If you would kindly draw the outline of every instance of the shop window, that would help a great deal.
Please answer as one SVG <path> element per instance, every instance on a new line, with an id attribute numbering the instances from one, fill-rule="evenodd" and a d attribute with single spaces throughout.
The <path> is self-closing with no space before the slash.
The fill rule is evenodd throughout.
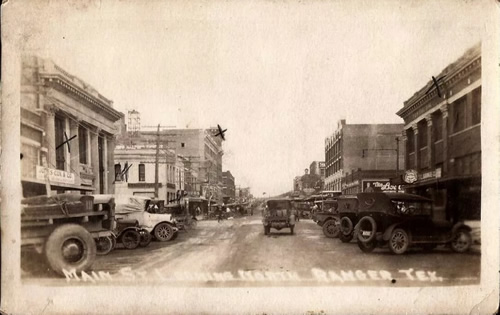
<path id="1" fill-rule="evenodd" d="M 453 123 L 453 132 L 458 132 L 466 128 L 466 97 L 464 96 L 456 101 L 453 105 L 453 115 L 452 119 Z"/>
<path id="2" fill-rule="evenodd" d="M 472 92 L 472 109 L 471 107 L 472 113 L 471 112 L 472 117 L 472 125 L 480 124 L 481 120 L 481 87 L 479 87 Z"/>
<path id="3" fill-rule="evenodd" d="M 78 131 L 79 151 L 79 160 L 81 164 L 88 164 L 87 156 L 88 154 L 88 131 L 84 128 L 85 127 L 79 126 Z"/>
<path id="4" fill-rule="evenodd" d="M 145 180 L 145 166 L 144 164 L 140 164 L 138 165 L 139 173 L 139 180 L 140 182 L 144 182 Z"/>

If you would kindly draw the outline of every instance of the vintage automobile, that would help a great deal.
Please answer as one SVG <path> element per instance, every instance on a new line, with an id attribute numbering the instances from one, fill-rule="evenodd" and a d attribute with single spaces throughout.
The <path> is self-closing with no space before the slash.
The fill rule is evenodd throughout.
<path id="1" fill-rule="evenodd" d="M 171 219 L 175 226 L 179 228 L 179 230 L 185 230 L 189 228 L 195 228 L 197 224 L 197 219 L 195 215 L 189 212 L 188 207 L 183 203 L 176 203 L 174 204 L 170 204 L 165 207 L 167 213 L 171 214 Z"/>
<path id="2" fill-rule="evenodd" d="M 270 229 L 273 228 L 279 230 L 286 228 L 290 228 L 290 233 L 294 234 L 295 221 L 295 217 L 294 212 L 292 205 L 291 200 L 287 199 L 270 199 L 266 201 L 266 205 L 263 211 L 263 217 L 262 221 L 264 226 L 264 234 L 267 235 L 270 233 Z"/>
<path id="3" fill-rule="evenodd" d="M 337 210 L 339 215 L 340 221 L 339 220 L 340 228 L 340 232 L 338 237 L 342 242 L 347 243 L 353 239 L 354 235 L 354 228 L 358 221 L 358 199 L 356 195 L 343 195 L 337 197 Z"/>
<path id="4" fill-rule="evenodd" d="M 172 219 L 172 214 L 161 213 L 161 204 L 151 198 L 141 196 L 129 195 L 114 195 L 116 205 L 115 208 L 115 216 L 117 220 L 137 220 L 139 226 L 150 233 L 159 241 L 169 241 L 175 239 L 177 235 L 178 229 Z M 95 195 L 96 200 L 107 197 L 109 195 Z"/>
<path id="5" fill-rule="evenodd" d="M 335 238 L 339 236 L 340 232 L 340 217 L 338 211 L 338 205 L 337 200 L 333 199 L 327 199 L 329 200 L 317 201 L 315 202 L 318 210 L 313 213 L 312 218 L 318 225 L 322 227 L 325 236 L 331 238 Z"/>
<path id="6" fill-rule="evenodd" d="M 387 246 L 395 254 L 403 254 L 411 247 L 420 247 L 429 251 L 439 245 L 445 244 L 450 246 L 456 252 L 466 252 L 472 245 L 471 228 L 462 222 L 453 223 L 446 221 L 437 221 L 432 219 L 432 200 L 416 195 L 404 193 L 361 193 L 357 195 L 359 203 L 358 211 L 359 220 L 355 228 L 359 248 L 365 252 L 371 252 L 377 247 Z"/>
<path id="7" fill-rule="evenodd" d="M 95 239 L 110 237 L 115 226 L 113 200 L 109 198 L 104 202 L 95 200 L 93 196 L 73 194 L 58 194 L 50 196 L 37 196 L 26 198 L 21 201 L 22 208 L 21 217 L 21 250 L 28 254 L 34 250 L 39 254 L 43 254 L 50 268 L 63 277 L 65 272 L 72 270 L 79 272 L 90 269 L 95 260 L 97 251 Z"/>

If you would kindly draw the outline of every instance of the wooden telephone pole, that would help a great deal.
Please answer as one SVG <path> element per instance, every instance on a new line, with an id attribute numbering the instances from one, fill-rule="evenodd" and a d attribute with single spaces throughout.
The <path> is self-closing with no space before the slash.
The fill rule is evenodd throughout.
<path id="1" fill-rule="evenodd" d="M 159 123 L 157 129 L 156 146 L 155 165 L 155 198 L 158 198 L 159 194 L 159 149 L 160 129 L 160 125 Z"/>

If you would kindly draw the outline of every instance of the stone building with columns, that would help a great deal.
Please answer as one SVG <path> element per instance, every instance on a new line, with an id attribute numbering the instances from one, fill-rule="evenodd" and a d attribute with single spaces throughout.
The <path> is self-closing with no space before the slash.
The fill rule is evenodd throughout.
<path id="1" fill-rule="evenodd" d="M 69 73 L 50 60 L 32 56 L 23 56 L 22 61 L 21 96 L 21 164 L 23 196 L 45 195 L 48 187 L 54 193 L 73 191 L 84 194 L 103 193 L 114 193 L 114 157 L 115 137 L 120 131 L 120 123 L 125 115 L 113 108 L 113 102 L 102 95 L 92 87 L 77 77 Z"/>
<path id="2" fill-rule="evenodd" d="M 444 69 L 436 78 L 440 78 L 437 88 L 432 80 L 407 100 L 397 114 L 404 119 L 404 138 L 406 149 L 405 170 L 416 170 L 416 181 L 405 186 L 405 190 L 432 198 L 434 202 L 435 219 L 462 220 L 479 220 L 481 205 L 481 48 L 479 44 L 466 51 L 464 55 Z"/>

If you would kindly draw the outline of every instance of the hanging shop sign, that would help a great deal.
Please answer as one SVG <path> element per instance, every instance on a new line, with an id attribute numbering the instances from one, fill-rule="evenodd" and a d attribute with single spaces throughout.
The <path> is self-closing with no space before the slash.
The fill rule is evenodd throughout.
<path id="1" fill-rule="evenodd" d="M 411 169 L 406 171 L 403 177 L 403 179 L 406 183 L 411 184 L 417 181 L 418 177 L 418 174 L 416 170 Z"/>
<path id="2" fill-rule="evenodd" d="M 48 180 L 49 178 L 50 183 L 65 184 L 75 184 L 75 174 L 64 171 L 55 169 L 47 168 L 37 165 L 36 168 L 36 178 L 43 181 L 46 180 L 46 175 L 48 175 Z"/>

